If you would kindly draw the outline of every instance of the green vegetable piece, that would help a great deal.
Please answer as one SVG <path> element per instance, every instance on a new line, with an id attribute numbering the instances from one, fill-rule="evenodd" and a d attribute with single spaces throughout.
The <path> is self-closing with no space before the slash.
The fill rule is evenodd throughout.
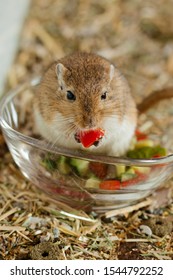
<path id="1" fill-rule="evenodd" d="M 75 167 L 75 168 L 80 176 L 86 176 L 89 170 L 89 162 L 85 160 L 78 159 L 72 158 L 70 161 L 71 166 Z"/>
<path id="2" fill-rule="evenodd" d="M 134 174 L 126 172 L 127 173 L 122 173 L 121 176 L 121 182 L 127 181 L 136 177 L 136 174 Z"/>
<path id="3" fill-rule="evenodd" d="M 50 171 L 54 171 L 56 168 L 57 167 L 56 162 L 50 159 L 45 158 L 42 162 L 42 164 L 46 169 Z"/>
<path id="4" fill-rule="evenodd" d="M 157 155 L 161 156 L 159 157 L 166 156 L 166 149 L 160 146 L 157 146 L 153 147 L 143 147 L 128 151 L 127 154 L 128 157 L 138 159 L 144 159 L 153 158 L 155 156 L 159 156 Z"/>
<path id="5" fill-rule="evenodd" d="M 42 166 L 44 166 L 47 170 L 51 172 L 57 169 L 57 164 L 56 160 L 52 159 L 51 160 L 51 156 L 52 155 L 48 154 L 43 159 L 41 162 Z"/>
<path id="6" fill-rule="evenodd" d="M 131 167 L 127 169 L 126 173 L 129 173 L 134 175 L 135 173 L 135 171 L 133 167 Z"/>
<path id="7" fill-rule="evenodd" d="M 117 165 L 116 168 L 116 174 L 118 177 L 122 175 L 121 174 L 125 172 L 126 166 L 124 165 Z"/>
<path id="8" fill-rule="evenodd" d="M 100 182 L 102 182 L 98 179 L 94 178 L 90 178 L 86 180 L 86 182 L 85 187 L 88 188 L 99 188 Z"/>
<path id="9" fill-rule="evenodd" d="M 67 161 L 68 159 L 64 156 L 60 156 L 57 162 L 57 166 L 60 173 L 64 175 L 66 175 L 70 174 L 71 170 L 71 169 Z"/>
<path id="10" fill-rule="evenodd" d="M 143 174 L 149 174 L 149 173 L 151 170 L 151 168 L 149 167 L 133 166 L 131 168 L 135 171 L 133 172 L 137 172 Z"/>

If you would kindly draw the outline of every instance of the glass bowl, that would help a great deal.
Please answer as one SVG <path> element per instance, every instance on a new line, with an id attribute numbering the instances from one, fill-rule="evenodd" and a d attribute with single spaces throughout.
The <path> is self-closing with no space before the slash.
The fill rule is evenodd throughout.
<path id="1" fill-rule="evenodd" d="M 160 185 L 171 177 L 173 169 L 173 154 L 164 157 L 149 159 L 132 159 L 125 157 L 115 157 L 100 155 L 89 154 L 79 150 L 72 150 L 61 147 L 53 146 L 40 138 L 32 135 L 32 129 L 29 125 L 30 120 L 26 121 L 27 110 L 30 108 L 30 114 L 32 114 L 32 100 L 35 89 L 39 83 L 39 77 L 31 81 L 20 86 L 3 97 L 0 106 L 0 124 L 7 144 L 14 160 L 19 167 L 24 176 L 45 192 L 55 199 L 68 205 L 76 209 L 81 209 L 87 211 L 94 211 L 100 213 L 134 204 L 145 198 L 156 190 Z M 131 165 L 137 169 L 142 167 L 144 176 L 138 177 L 139 180 L 133 179 L 120 184 L 117 188 L 111 189 L 101 188 L 100 186 L 109 181 L 115 181 L 115 176 L 117 179 L 117 173 L 125 169 L 130 171 Z M 107 171 L 105 175 L 98 179 L 90 166 L 99 166 L 99 163 Z"/>

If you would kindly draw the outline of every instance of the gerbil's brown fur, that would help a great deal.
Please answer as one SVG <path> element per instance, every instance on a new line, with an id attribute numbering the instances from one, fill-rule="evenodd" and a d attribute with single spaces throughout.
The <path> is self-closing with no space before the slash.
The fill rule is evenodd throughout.
<path id="1" fill-rule="evenodd" d="M 162 99 L 173 97 L 173 89 L 157 91 L 145 99 L 141 103 L 137 105 L 132 98 L 128 84 L 123 75 L 109 61 L 102 57 L 95 54 L 83 53 L 79 52 L 65 57 L 52 64 L 45 74 L 38 88 L 35 98 L 35 120 L 38 132 L 45 138 L 57 145 L 61 145 L 70 148 L 82 148 L 81 143 L 77 143 L 75 136 L 79 131 L 101 128 L 105 131 L 105 135 L 99 143 L 98 147 L 90 147 L 89 150 L 95 153 L 103 153 L 116 156 L 123 155 L 129 147 L 132 138 L 137 124 L 137 112 L 142 113 Z M 68 97 L 69 91 L 71 98 Z"/>
<path id="2" fill-rule="evenodd" d="M 116 155 L 123 154 L 127 149 L 134 132 L 136 126 L 137 116 L 137 112 L 135 103 L 131 95 L 129 87 L 127 82 L 118 69 L 111 65 L 109 61 L 95 54 L 83 53 L 75 53 L 59 60 L 51 66 L 45 74 L 37 91 L 35 98 L 35 118 L 37 127 L 42 136 L 54 143 L 60 145 L 73 148 L 83 148 L 78 142 L 77 144 L 74 136 L 78 131 L 99 128 L 105 130 L 105 135 L 98 147 L 92 147 L 88 150 L 94 150 L 94 152 L 101 152 Z M 75 101 L 67 99 L 67 94 L 70 90 L 75 96 Z"/>
<path id="3" fill-rule="evenodd" d="M 104 89 L 104 85 L 109 84 L 109 74 L 110 62 L 95 54 L 80 53 L 76 53 L 72 55 L 62 58 L 51 66 L 45 74 L 36 96 L 37 104 L 41 113 L 47 121 L 51 121 L 53 112 L 59 111 L 62 114 L 67 117 L 71 110 L 68 102 L 64 97 L 64 93 L 59 91 L 58 86 L 57 77 L 55 69 L 57 63 L 62 63 L 67 70 L 65 73 L 64 77 L 67 87 L 73 91 L 77 89 L 78 98 L 76 108 L 73 107 L 73 114 L 76 114 L 77 123 L 81 128 L 85 128 L 88 123 L 88 127 L 92 126 L 99 121 L 103 114 L 108 116 L 115 113 L 115 109 L 117 111 L 117 115 L 121 118 L 127 113 L 132 114 L 134 107 L 132 99 L 129 93 L 129 88 L 124 81 L 124 90 L 117 86 L 116 93 L 108 95 L 108 100 L 111 104 L 105 108 L 104 103 L 99 106 L 100 100 L 97 95 L 107 90 L 107 88 Z M 117 73 L 117 79 L 124 79 L 118 71 Z M 116 109 L 111 103 L 116 101 L 117 104 Z M 111 83 L 116 87 L 116 82 L 114 79 Z M 92 113 L 93 118 L 89 119 Z M 132 106 L 132 110 L 128 110 Z M 49 98 L 49 104 L 47 103 Z M 82 114 L 84 118 L 81 118 Z"/>

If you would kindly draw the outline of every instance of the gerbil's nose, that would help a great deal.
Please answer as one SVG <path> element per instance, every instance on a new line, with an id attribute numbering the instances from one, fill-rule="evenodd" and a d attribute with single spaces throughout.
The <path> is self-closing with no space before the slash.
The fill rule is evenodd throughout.
<path id="1" fill-rule="evenodd" d="M 84 118 L 84 125 L 86 129 L 88 129 L 92 128 L 96 126 L 96 123 L 95 118 L 94 118 L 91 116 L 87 116 L 85 117 Z"/>
<path id="2" fill-rule="evenodd" d="M 89 117 L 88 121 L 88 125 L 89 127 L 93 127 L 94 122 L 93 118 Z"/>

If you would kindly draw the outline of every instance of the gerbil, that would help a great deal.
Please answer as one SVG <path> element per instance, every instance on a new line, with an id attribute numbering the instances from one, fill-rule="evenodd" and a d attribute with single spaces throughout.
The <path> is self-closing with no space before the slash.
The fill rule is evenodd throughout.
<path id="1" fill-rule="evenodd" d="M 149 107 L 150 100 L 143 103 L 137 106 L 131 94 L 127 81 L 117 68 L 112 65 L 108 60 L 95 54 L 83 53 L 76 53 L 65 57 L 52 64 L 43 77 L 35 96 L 34 108 L 37 131 L 45 138 L 53 144 L 74 149 L 85 149 L 79 141 L 76 136 L 80 131 L 100 128 L 105 131 L 105 135 L 97 144 L 97 146 L 92 145 L 88 150 L 89 152 L 100 153 L 113 156 L 119 156 L 125 154 L 129 147 L 132 138 L 136 129 L 138 110 L 142 111 L 146 104 Z"/>

